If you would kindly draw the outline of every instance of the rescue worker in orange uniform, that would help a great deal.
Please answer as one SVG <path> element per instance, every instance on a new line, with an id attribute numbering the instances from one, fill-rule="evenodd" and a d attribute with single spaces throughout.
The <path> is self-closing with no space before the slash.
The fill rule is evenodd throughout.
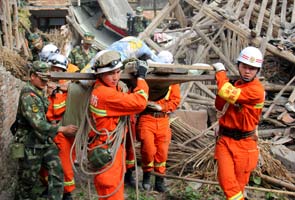
<path id="1" fill-rule="evenodd" d="M 125 126 L 121 129 L 118 129 L 119 124 L 123 121 L 122 117 L 138 113 L 144 110 L 147 104 L 148 94 L 148 86 L 145 80 L 144 81 L 147 71 L 147 64 L 142 62 L 139 63 L 137 73 L 137 85 L 132 93 L 122 92 L 119 83 L 122 64 L 120 60 L 120 55 L 118 52 L 109 50 L 103 50 L 100 55 L 96 56 L 96 60 L 93 67 L 98 75 L 90 99 L 90 104 L 89 108 L 91 117 L 94 123 L 95 129 L 92 129 L 89 134 L 90 147 L 89 153 L 93 152 L 100 147 L 100 151 L 105 150 L 110 148 L 110 141 L 113 139 L 120 139 L 124 138 L 127 130 Z M 125 151 L 124 142 L 119 141 L 115 153 L 113 150 L 112 159 L 112 164 L 108 164 L 99 169 L 95 170 L 98 172 L 94 178 L 94 184 L 100 199 L 109 200 L 124 200 L 124 186 L 123 181 L 125 170 Z M 123 133 L 122 137 L 116 137 L 120 132 Z M 109 139 L 108 134 L 113 132 L 113 134 Z M 98 134 L 99 131 L 102 134 Z"/>
<path id="2" fill-rule="evenodd" d="M 142 185 L 144 190 L 150 190 L 151 188 L 150 180 L 151 174 L 151 170 L 161 174 L 165 174 L 166 170 L 166 162 L 168 155 L 168 150 L 171 139 L 171 132 L 169 120 L 169 114 L 175 110 L 178 106 L 180 102 L 181 97 L 180 92 L 180 88 L 179 84 L 173 84 L 161 91 L 162 95 L 156 99 L 149 99 L 146 109 L 141 113 L 138 120 L 138 124 L 137 129 L 141 143 L 142 168 L 143 170 L 143 181 Z M 167 189 L 164 182 L 164 178 L 156 175 L 155 184 L 155 190 L 166 193 Z M 158 54 L 163 63 L 173 63 L 173 55 L 168 51 L 163 51 Z"/>
<path id="3" fill-rule="evenodd" d="M 64 191 L 63 200 L 71 200 L 72 198 L 71 193 L 75 188 L 74 172 L 72 166 L 71 157 L 70 159 L 71 148 L 73 144 L 75 137 L 68 137 L 63 134 L 59 133 L 55 136 L 54 141 L 59 149 L 59 156 L 61 160 L 62 166 L 64 173 Z M 51 82 L 47 87 L 54 91 L 48 98 L 49 102 L 49 106 L 46 115 L 48 120 L 53 124 L 57 124 L 61 120 L 66 109 L 67 88 L 70 81 L 61 80 L 57 83 Z M 48 58 L 48 62 L 51 66 L 51 72 L 66 72 L 68 69 L 68 62 L 66 57 L 60 54 L 55 54 Z M 73 161 L 75 158 L 75 152 L 74 150 L 72 155 Z"/>
<path id="4" fill-rule="evenodd" d="M 258 160 L 259 153 L 257 141 L 258 137 L 257 128 L 263 108 L 265 95 L 265 91 L 263 86 L 256 76 L 262 67 L 263 57 L 259 49 L 249 46 L 242 50 L 237 60 L 237 65 L 240 76 L 239 80 L 232 84 L 227 77 L 225 68 L 222 63 L 217 63 L 213 64 L 216 71 L 216 78 L 218 90 L 218 94 L 215 101 L 215 106 L 218 111 L 225 111 L 223 115 L 219 118 L 219 126 L 218 137 L 215 149 L 215 156 L 218 166 L 218 177 L 219 183 L 225 194 L 227 200 L 244 200 L 244 189 L 249 180 L 250 174 L 256 167 Z M 226 106 L 227 110 L 223 108 Z"/>

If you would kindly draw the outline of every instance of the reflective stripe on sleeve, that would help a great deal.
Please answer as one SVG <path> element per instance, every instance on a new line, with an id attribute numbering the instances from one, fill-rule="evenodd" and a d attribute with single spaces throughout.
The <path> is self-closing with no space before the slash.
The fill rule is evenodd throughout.
<path id="1" fill-rule="evenodd" d="M 55 110 L 58 109 L 59 109 L 66 106 L 66 101 L 64 101 L 58 104 L 54 104 L 53 106 Z"/>
<path id="2" fill-rule="evenodd" d="M 101 117 L 103 117 L 107 116 L 106 110 L 99 109 L 94 107 L 95 106 L 90 105 L 90 111 L 95 114 Z"/>
<path id="3" fill-rule="evenodd" d="M 142 90 L 140 90 L 135 93 L 138 93 L 143 96 L 144 96 L 144 97 L 147 101 L 148 97 L 148 94 L 145 93 L 144 90 L 140 89 Z"/>
<path id="4" fill-rule="evenodd" d="M 254 106 L 254 108 L 258 109 L 262 109 L 264 105 L 264 102 L 260 103 L 259 103 Z"/>

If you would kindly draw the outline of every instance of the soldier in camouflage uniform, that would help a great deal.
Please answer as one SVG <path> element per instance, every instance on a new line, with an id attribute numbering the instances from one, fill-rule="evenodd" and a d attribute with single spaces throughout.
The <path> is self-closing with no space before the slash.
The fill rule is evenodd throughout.
<path id="1" fill-rule="evenodd" d="M 37 34 L 33 33 L 28 36 L 29 47 L 31 51 L 32 55 L 33 56 L 29 59 L 32 61 L 40 60 L 39 59 L 39 54 L 41 51 L 44 45 L 44 42 L 41 36 Z"/>
<path id="2" fill-rule="evenodd" d="M 39 61 L 34 61 L 30 73 L 30 82 L 27 83 L 21 91 L 16 119 L 17 125 L 15 136 L 16 142 L 24 144 L 24 157 L 19 159 L 18 184 L 16 190 L 16 194 L 15 199 L 20 200 L 34 200 L 38 198 L 36 194 L 33 193 L 33 188 L 38 181 L 38 176 L 41 166 L 44 166 L 49 171 L 48 182 L 48 199 L 53 200 L 61 200 L 63 195 L 63 173 L 60 160 L 58 154 L 58 148 L 52 140 L 59 131 L 67 135 L 74 135 L 78 127 L 73 125 L 63 126 L 57 125 L 53 125 L 47 122 L 46 117 L 46 113 L 48 105 L 48 101 L 44 94 L 44 90 L 48 81 L 47 77 L 42 74 L 48 72 L 49 67 L 46 63 Z"/>
<path id="3" fill-rule="evenodd" d="M 148 25 L 148 21 L 143 15 L 143 8 L 141 7 L 137 7 L 136 10 L 136 15 L 132 17 L 129 16 L 131 15 L 127 15 L 127 21 L 128 31 L 129 35 L 134 36 L 138 36 L 139 34 L 139 33 L 143 32 Z"/>
<path id="4" fill-rule="evenodd" d="M 86 32 L 83 37 L 82 44 L 83 45 L 77 46 L 70 52 L 70 53 L 68 57 L 71 63 L 79 67 L 80 70 L 84 68 L 89 62 L 96 54 L 97 52 L 92 46 L 93 41 L 94 39 L 94 35 L 88 32 Z"/>

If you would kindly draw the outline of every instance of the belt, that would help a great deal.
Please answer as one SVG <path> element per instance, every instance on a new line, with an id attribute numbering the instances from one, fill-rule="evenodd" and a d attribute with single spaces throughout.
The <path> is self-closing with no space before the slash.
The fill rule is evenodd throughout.
<path id="1" fill-rule="evenodd" d="M 169 115 L 165 112 L 143 112 L 142 115 L 150 115 L 154 117 L 155 118 L 164 118 L 168 116 Z"/>
<path id="2" fill-rule="evenodd" d="M 222 135 L 232 138 L 235 140 L 239 140 L 247 138 L 253 135 L 254 135 L 254 134 L 256 130 L 254 129 L 253 131 L 245 132 L 235 129 L 229 129 L 224 127 L 220 127 L 219 130 L 219 134 Z"/>

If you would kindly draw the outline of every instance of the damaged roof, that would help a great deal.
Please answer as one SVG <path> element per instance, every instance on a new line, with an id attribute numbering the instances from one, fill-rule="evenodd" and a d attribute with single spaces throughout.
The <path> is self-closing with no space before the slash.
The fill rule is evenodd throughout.
<path id="1" fill-rule="evenodd" d="M 114 25 L 118 27 L 123 29 L 127 29 L 127 19 L 126 14 L 129 13 L 134 13 L 134 12 L 129 4 L 127 0 L 97 0 L 103 12 L 108 20 Z"/>

